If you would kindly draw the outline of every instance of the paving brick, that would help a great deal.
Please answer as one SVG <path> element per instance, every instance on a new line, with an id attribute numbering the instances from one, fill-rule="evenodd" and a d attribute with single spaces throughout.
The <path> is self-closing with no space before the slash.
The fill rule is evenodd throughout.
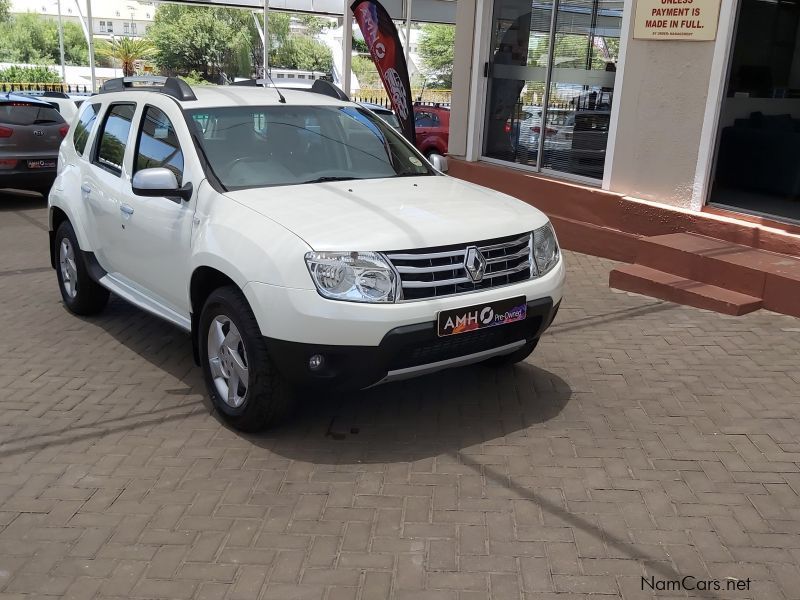
<path id="1" fill-rule="evenodd" d="M 800 585 L 800 419 L 797 320 L 764 312 L 731 318 L 607 289 L 610 261 L 567 252 L 568 282 L 559 317 L 530 359 L 511 369 L 468 368 L 345 396 L 309 395 L 294 420 L 259 436 L 240 436 L 209 415 L 201 372 L 193 364 L 189 337 L 113 297 L 104 313 L 86 320 L 74 318 L 60 305 L 46 251 L 46 233 L 30 221 L 47 222 L 44 205 L 1 198 L 0 211 L 0 399 L 0 599 L 41 597 L 239 600 L 384 600 L 571 600 L 588 596 L 643 598 L 638 573 L 669 579 L 690 575 L 753 577 L 753 598 L 794 598 Z M 324 434 L 332 428 L 346 436 L 338 441 Z"/>

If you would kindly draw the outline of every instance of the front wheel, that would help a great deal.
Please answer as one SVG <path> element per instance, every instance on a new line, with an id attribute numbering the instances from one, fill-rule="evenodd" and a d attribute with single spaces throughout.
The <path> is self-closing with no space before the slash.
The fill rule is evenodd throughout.
<path id="1" fill-rule="evenodd" d="M 484 363 L 489 366 L 496 367 L 511 365 L 524 361 L 535 349 L 538 344 L 538 339 L 528 342 L 520 348 L 509 354 L 491 357 L 485 360 Z"/>
<path id="2" fill-rule="evenodd" d="M 85 316 L 101 312 L 107 304 L 110 292 L 91 278 L 80 251 L 76 235 L 72 226 L 68 221 L 64 221 L 59 227 L 54 240 L 56 261 L 56 270 L 59 287 L 64 304 L 73 313 Z"/>
<path id="3" fill-rule="evenodd" d="M 239 430 L 249 432 L 259 431 L 276 423 L 288 413 L 293 406 L 294 394 L 288 383 L 273 365 L 257 322 L 248 303 L 238 288 L 230 286 L 217 289 L 208 298 L 201 313 L 198 331 L 202 364 L 206 386 L 213 405 L 230 425 Z"/>

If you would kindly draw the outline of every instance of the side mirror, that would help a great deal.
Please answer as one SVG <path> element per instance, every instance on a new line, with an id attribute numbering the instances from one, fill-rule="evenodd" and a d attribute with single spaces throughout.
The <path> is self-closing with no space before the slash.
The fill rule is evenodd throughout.
<path id="1" fill-rule="evenodd" d="M 192 184 L 188 183 L 179 188 L 175 174 L 169 169 L 162 167 L 156 168 L 149 168 L 141 170 L 134 174 L 132 181 L 132 190 L 134 194 L 147 197 L 158 197 L 179 198 L 187 202 L 191 197 L 192 193 Z"/>
<path id="2" fill-rule="evenodd" d="M 442 173 L 447 173 L 448 169 L 448 162 L 446 157 L 438 154 L 431 154 L 431 162 L 434 168 Z"/>

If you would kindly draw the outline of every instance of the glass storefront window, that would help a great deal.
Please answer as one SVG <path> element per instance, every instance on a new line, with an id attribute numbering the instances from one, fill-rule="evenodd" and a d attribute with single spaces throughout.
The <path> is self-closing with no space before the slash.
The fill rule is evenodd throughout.
<path id="1" fill-rule="evenodd" d="M 561 0 L 547 1 L 495 0 L 494 6 L 487 106 L 483 152 L 484 156 L 534 167 L 539 170 L 567 173 L 595 179 L 602 179 L 610 120 L 623 5 L 623 0 Z"/>

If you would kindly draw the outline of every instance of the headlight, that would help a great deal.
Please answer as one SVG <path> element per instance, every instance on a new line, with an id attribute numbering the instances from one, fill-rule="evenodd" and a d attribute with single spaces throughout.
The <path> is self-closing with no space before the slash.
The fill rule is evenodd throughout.
<path id="1" fill-rule="evenodd" d="M 546 225 L 535 230 L 533 234 L 534 257 L 539 276 L 543 275 L 550 271 L 557 263 L 559 258 L 559 247 L 551 223 L 548 222 Z"/>
<path id="2" fill-rule="evenodd" d="M 371 252 L 307 252 L 305 258 L 311 276 L 320 294 L 326 298 L 358 302 L 378 303 L 395 301 L 397 284 L 395 272 L 386 260 L 379 253 Z"/>

